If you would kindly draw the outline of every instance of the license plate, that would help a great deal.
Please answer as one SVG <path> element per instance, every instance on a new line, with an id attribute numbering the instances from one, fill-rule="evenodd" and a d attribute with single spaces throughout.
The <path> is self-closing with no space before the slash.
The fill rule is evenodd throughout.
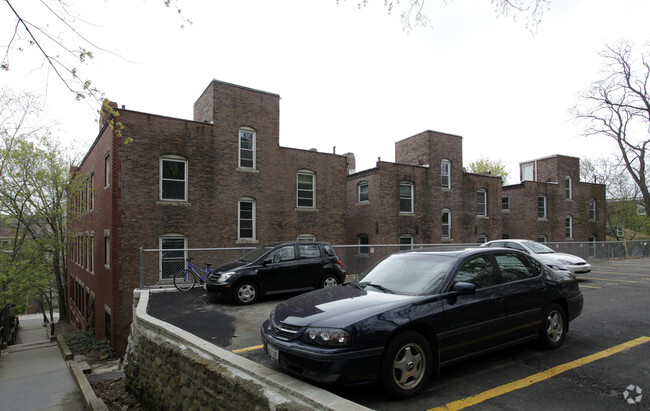
<path id="1" fill-rule="evenodd" d="M 267 351 L 272 360 L 276 362 L 279 362 L 279 349 L 274 346 L 270 344 L 267 344 Z"/>

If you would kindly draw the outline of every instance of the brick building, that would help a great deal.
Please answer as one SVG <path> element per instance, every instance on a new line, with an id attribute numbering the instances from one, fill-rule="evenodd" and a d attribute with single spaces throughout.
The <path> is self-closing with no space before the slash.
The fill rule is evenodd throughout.
<path id="1" fill-rule="evenodd" d="M 502 230 L 503 238 L 519 238 L 532 239 L 540 242 L 589 241 L 606 241 L 606 185 L 580 182 L 579 158 L 557 155 L 520 163 L 521 183 L 503 187 L 502 208 L 503 221 Z"/>
<path id="2" fill-rule="evenodd" d="M 119 353 L 125 351 L 132 315 L 132 291 L 140 285 L 139 249 L 162 249 L 158 273 L 163 280 L 184 267 L 184 252 L 174 251 L 189 248 L 240 247 L 287 239 L 324 240 L 337 244 L 357 244 L 356 254 L 368 253 L 363 244 L 390 244 L 473 243 L 518 234 L 510 223 L 512 217 L 527 221 L 516 213 L 529 214 L 527 190 L 553 197 L 558 183 L 532 181 L 504 188 L 500 177 L 468 173 L 463 170 L 462 137 L 429 130 L 395 143 L 396 163 L 378 161 L 374 169 L 356 172 L 354 154 L 340 155 L 283 147 L 279 143 L 279 95 L 213 80 L 194 105 L 194 120 L 178 119 L 120 108 L 118 120 L 124 127 L 122 137 L 105 123 L 83 161 L 72 170 L 75 178 L 85 182 L 84 189 L 70 193 L 68 279 L 70 315 L 79 326 L 93 326 L 97 338 L 108 338 Z M 570 175 L 576 183 L 571 186 L 576 196 L 584 197 L 575 162 L 538 163 L 534 171 L 546 180 Z M 558 211 L 562 217 L 569 212 L 549 200 L 548 219 L 553 221 Z M 572 239 L 587 239 L 593 232 L 576 228 Z M 509 212 L 502 211 L 502 195 L 509 196 L 512 206 Z M 554 231 L 534 231 L 547 233 L 549 241 L 555 238 Z M 353 264 L 345 266 L 349 272 L 356 272 Z M 538 219 L 526 224 L 537 227 Z M 575 196 L 575 210 L 580 203 Z M 132 137 L 133 143 L 122 143 Z"/>
<path id="3" fill-rule="evenodd" d="M 80 326 L 93 325 L 97 338 L 109 338 L 117 351 L 124 352 L 132 316 L 132 291 L 139 286 L 139 247 L 169 249 L 249 246 L 281 239 L 324 239 L 339 244 L 345 241 L 345 199 L 339 190 L 347 175 L 347 156 L 279 147 L 279 96 L 213 80 L 195 104 L 195 120 L 182 120 L 120 108 L 118 120 L 125 126 L 122 137 L 105 124 L 88 153 L 74 172 L 75 178 L 86 179 L 88 190 L 72 194 L 71 202 L 73 209 L 69 226 L 72 233 L 68 266 L 71 316 Z M 167 279 L 185 263 L 178 251 L 163 253 L 160 265 L 160 276 Z M 123 138 L 133 138 L 133 143 L 123 144 Z"/>

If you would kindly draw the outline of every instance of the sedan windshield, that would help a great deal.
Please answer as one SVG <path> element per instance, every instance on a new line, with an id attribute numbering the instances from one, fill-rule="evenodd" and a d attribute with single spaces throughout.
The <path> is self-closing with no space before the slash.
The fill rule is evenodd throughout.
<path id="1" fill-rule="evenodd" d="M 456 257 L 410 253 L 408 254 L 396 254 L 385 259 L 361 275 L 357 281 L 362 288 L 370 287 L 388 293 L 415 295 L 426 295 L 438 293 L 441 286 L 456 261 Z"/>
<path id="2" fill-rule="evenodd" d="M 536 254 L 541 254 L 554 253 L 556 252 L 552 249 L 540 243 L 535 242 L 531 241 L 525 241 L 527 242 L 522 242 L 523 245 L 527 247 L 533 252 Z"/>
<path id="3" fill-rule="evenodd" d="M 269 246 L 263 246 L 258 248 L 257 248 L 250 251 L 240 258 L 240 261 L 247 262 L 252 262 L 256 260 L 273 248 Z"/>

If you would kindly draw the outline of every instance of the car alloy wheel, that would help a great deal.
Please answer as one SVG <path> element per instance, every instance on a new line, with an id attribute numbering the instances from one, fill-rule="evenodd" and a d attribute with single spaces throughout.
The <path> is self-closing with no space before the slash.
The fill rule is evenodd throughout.
<path id="1" fill-rule="evenodd" d="M 338 285 L 339 283 L 337 279 L 334 275 L 328 275 L 323 279 L 322 284 L 322 286 L 323 288 L 328 287 L 330 287 Z"/>
<path id="2" fill-rule="evenodd" d="M 563 344 L 566 334 L 566 330 L 565 326 L 566 322 L 566 316 L 563 308 L 558 304 L 554 303 L 548 309 L 540 331 L 540 340 L 547 348 L 557 348 Z"/>
<path id="3" fill-rule="evenodd" d="M 235 290 L 235 299 L 237 303 L 244 305 L 253 303 L 257 300 L 258 296 L 258 291 L 257 286 L 253 283 L 248 281 L 239 284 Z"/>
<path id="4" fill-rule="evenodd" d="M 384 389 L 390 396 L 398 398 L 405 398 L 413 396 L 420 392 L 428 382 L 433 363 L 430 345 L 424 336 L 414 331 L 406 331 L 396 336 L 388 345 L 385 351 L 380 374 L 380 381 Z"/>

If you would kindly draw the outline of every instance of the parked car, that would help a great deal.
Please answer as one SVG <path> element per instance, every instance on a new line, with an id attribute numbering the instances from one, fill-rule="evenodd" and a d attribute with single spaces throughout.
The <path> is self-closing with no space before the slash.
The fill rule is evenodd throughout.
<path id="1" fill-rule="evenodd" d="M 538 339 L 548 348 L 556 348 L 563 344 L 571 321 L 582 312 L 583 297 L 575 277 L 571 273 L 554 271 L 528 255 L 512 249 L 475 248 L 461 251 L 411 251 L 391 255 L 364 273 L 356 280 L 339 286 L 300 295 L 278 304 L 260 329 L 265 351 L 280 367 L 289 373 L 314 382 L 354 384 L 364 382 L 378 382 L 383 391 L 393 397 L 404 398 L 415 395 L 426 386 L 431 376 L 439 373 L 442 366 L 526 341 Z"/>
<path id="2" fill-rule="evenodd" d="M 239 304 L 252 304 L 262 295 L 296 292 L 301 292 L 338 285 L 344 282 L 346 274 L 340 261 L 330 243 L 320 242 L 295 241 L 270 243 L 252 250 L 236 261 L 216 268 L 208 277 L 206 284 L 207 294 L 215 299 L 233 301 Z"/>
<path id="3" fill-rule="evenodd" d="M 480 247 L 503 247 L 516 249 L 526 253 L 535 257 L 542 262 L 552 268 L 562 270 L 567 270 L 575 274 L 587 273 L 591 271 L 591 265 L 581 258 L 574 255 L 563 253 L 559 253 L 543 244 L 529 240 L 513 239 L 495 240 L 484 243 Z"/>

